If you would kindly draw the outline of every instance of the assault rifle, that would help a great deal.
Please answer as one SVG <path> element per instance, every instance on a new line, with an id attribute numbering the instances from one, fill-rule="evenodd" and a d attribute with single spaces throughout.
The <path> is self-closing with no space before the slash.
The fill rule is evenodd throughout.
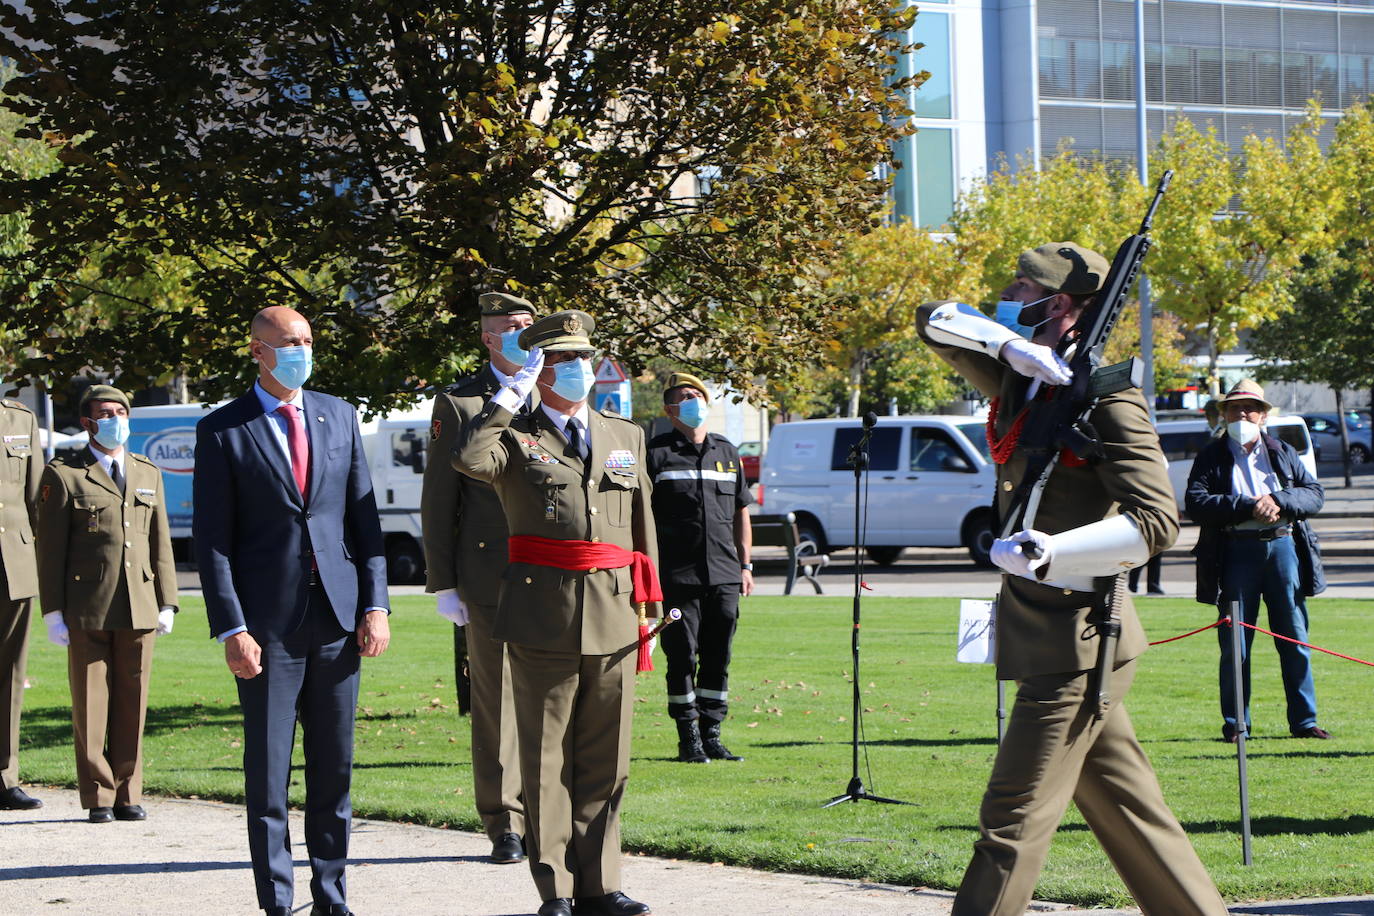
<path id="1" fill-rule="evenodd" d="M 1102 444 L 1088 417 L 1101 397 L 1143 384 L 1144 364 L 1138 357 L 1110 366 L 1102 367 L 1106 344 L 1126 302 L 1127 296 L 1151 243 L 1149 236 L 1154 216 L 1172 178 L 1173 170 L 1164 171 L 1138 231 L 1119 246 L 1102 289 L 1055 348 L 1066 359 L 1074 378 L 1070 384 L 1057 389 L 1054 398 L 1029 415 L 1018 444 L 1027 457 L 1026 472 L 1012 497 L 1001 534 L 1005 539 L 1025 527 L 1027 517 L 1033 520 L 1047 481 L 1065 448 L 1081 459 L 1096 462 L 1106 456 Z M 1114 659 L 1115 643 L 1120 634 L 1120 607 L 1125 595 L 1121 574 L 1096 578 L 1093 619 L 1100 638 L 1097 670 L 1097 717 L 1103 717 L 1108 710 L 1110 677 Z M 1034 560 L 1040 553 L 1032 542 L 1022 548 Z"/>

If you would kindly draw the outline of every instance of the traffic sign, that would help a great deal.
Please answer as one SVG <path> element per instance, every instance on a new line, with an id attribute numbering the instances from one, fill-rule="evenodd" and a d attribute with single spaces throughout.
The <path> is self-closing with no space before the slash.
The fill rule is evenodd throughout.
<path id="1" fill-rule="evenodd" d="M 613 360 L 607 357 L 602 359 L 598 365 L 595 374 L 595 381 L 599 383 L 608 384 L 625 382 L 628 378 L 621 367 Z"/>

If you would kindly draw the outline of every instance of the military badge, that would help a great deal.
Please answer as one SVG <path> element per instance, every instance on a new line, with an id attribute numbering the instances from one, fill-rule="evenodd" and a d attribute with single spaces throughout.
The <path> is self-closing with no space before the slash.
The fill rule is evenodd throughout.
<path id="1" fill-rule="evenodd" d="M 433 419 L 431 425 L 431 440 L 436 441 L 440 438 L 442 425 L 442 420 L 438 419 Z"/>
<path id="2" fill-rule="evenodd" d="M 624 449 L 614 449 L 610 451 L 604 467 L 611 468 L 627 468 L 634 467 L 636 463 L 636 458 L 632 451 Z"/>
<path id="3" fill-rule="evenodd" d="M 564 320 L 563 325 L 565 332 L 569 335 L 577 335 L 581 333 L 583 329 L 583 325 L 580 319 L 575 314 Z"/>

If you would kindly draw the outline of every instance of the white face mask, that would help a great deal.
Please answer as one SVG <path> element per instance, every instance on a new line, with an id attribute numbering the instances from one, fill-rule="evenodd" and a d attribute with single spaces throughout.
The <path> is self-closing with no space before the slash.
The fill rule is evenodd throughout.
<path id="1" fill-rule="evenodd" d="M 1226 426 L 1227 434 L 1241 445 L 1248 445 L 1258 439 L 1261 429 L 1259 425 L 1247 420 L 1229 421 Z"/>

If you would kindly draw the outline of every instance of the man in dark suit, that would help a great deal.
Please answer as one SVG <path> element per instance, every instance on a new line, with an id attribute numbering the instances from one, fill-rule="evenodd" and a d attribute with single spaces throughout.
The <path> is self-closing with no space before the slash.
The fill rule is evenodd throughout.
<path id="1" fill-rule="evenodd" d="M 351 816 L 350 787 L 359 658 L 380 656 L 389 642 L 385 560 L 379 520 L 354 408 L 338 398 L 302 389 L 311 369 L 312 331 L 305 318 L 291 309 L 271 306 L 253 318 L 251 352 L 260 374 L 252 390 L 197 423 L 193 534 L 211 633 L 224 644 L 227 666 L 236 677 L 244 722 L 244 765 L 250 849 L 259 905 L 271 916 L 290 916 L 293 897 L 292 859 L 287 824 L 287 790 L 297 717 L 302 722 L 307 803 L 306 841 L 312 872 L 312 916 L 347 916 L 345 870 Z"/>

